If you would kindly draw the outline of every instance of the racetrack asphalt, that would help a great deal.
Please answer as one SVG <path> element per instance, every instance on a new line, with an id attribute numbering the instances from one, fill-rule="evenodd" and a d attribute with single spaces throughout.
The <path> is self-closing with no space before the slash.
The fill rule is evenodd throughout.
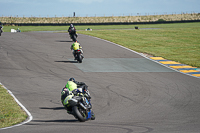
<path id="1" fill-rule="evenodd" d="M 83 35 L 79 35 L 78 39 L 83 48 L 84 56 L 83 63 L 77 63 L 73 60 L 73 56 L 70 49 L 72 42 L 67 33 L 54 33 L 26 32 L 22 33 L 3 33 L 0 39 L 0 82 L 8 88 L 33 116 L 33 121 L 20 126 L 2 130 L 0 130 L 0 133 L 45 133 L 65 132 L 78 133 L 100 133 L 105 132 L 112 133 L 145 133 L 149 132 L 156 133 L 175 133 L 179 132 L 184 133 L 198 133 L 200 130 L 200 79 L 180 73 L 157 63 L 149 60 L 136 53 L 118 46 L 112 43 L 99 39 Z M 60 101 L 60 92 L 70 77 L 74 77 L 78 81 L 84 82 L 88 85 L 92 98 L 91 102 L 97 119 L 93 121 L 79 122 L 72 116 L 67 114 Z"/>

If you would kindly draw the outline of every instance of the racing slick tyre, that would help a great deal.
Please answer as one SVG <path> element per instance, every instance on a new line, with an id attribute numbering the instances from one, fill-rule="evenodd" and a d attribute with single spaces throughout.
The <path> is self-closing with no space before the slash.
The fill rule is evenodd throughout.
<path id="1" fill-rule="evenodd" d="M 78 62 L 81 63 L 82 63 L 82 55 L 80 53 L 78 56 Z"/>
<path id="2" fill-rule="evenodd" d="M 73 113 L 74 114 L 76 118 L 79 118 L 77 119 L 81 122 L 85 122 L 87 117 L 87 111 L 83 110 L 85 109 L 79 108 L 76 106 L 75 105 L 72 109 Z"/>

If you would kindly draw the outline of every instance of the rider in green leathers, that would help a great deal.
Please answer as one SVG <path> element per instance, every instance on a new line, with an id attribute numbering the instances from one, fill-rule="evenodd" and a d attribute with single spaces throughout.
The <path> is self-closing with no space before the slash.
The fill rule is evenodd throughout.
<path id="1" fill-rule="evenodd" d="M 83 82 L 74 81 L 76 80 L 74 78 L 70 78 L 66 85 L 62 90 L 61 95 L 61 101 L 63 105 L 67 111 L 67 113 L 71 114 L 72 110 L 72 109 L 69 105 L 68 107 L 68 103 L 65 102 L 68 100 L 65 100 L 70 94 L 72 98 L 74 96 L 79 96 L 86 97 L 90 104 L 90 100 L 91 98 L 89 92 L 87 89 L 88 86 Z M 95 118 L 95 116 L 92 110 L 91 113 L 92 111 L 92 115 L 91 119 L 94 120 Z M 86 107 L 89 109 L 91 109 L 92 108 L 91 104 Z"/>
<path id="2" fill-rule="evenodd" d="M 73 50 L 73 54 L 75 58 L 76 61 L 76 58 L 75 51 L 79 49 L 80 49 L 82 55 L 83 53 L 83 51 L 81 46 L 80 43 L 76 42 L 78 41 L 74 42 L 71 46 L 71 50 Z"/>

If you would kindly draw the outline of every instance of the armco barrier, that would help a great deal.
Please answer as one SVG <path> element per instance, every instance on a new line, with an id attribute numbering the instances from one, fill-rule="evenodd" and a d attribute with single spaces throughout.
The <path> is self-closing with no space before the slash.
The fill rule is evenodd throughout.
<path id="1" fill-rule="evenodd" d="M 183 20 L 181 21 L 163 21 L 147 22 L 116 22 L 100 23 L 72 23 L 75 25 L 130 25 L 145 24 L 160 24 L 175 23 L 183 23 L 196 22 L 200 22 L 200 20 Z M 1 23 L 4 25 L 10 25 L 25 26 L 67 26 L 71 24 L 69 23 Z"/>

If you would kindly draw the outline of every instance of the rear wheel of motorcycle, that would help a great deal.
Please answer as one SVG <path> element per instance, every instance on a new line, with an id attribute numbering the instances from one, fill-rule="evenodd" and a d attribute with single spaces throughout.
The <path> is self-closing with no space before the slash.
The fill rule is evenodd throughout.
<path id="1" fill-rule="evenodd" d="M 76 106 L 75 105 L 72 109 L 72 110 L 74 114 L 78 119 L 81 123 L 82 122 L 86 121 L 87 115 L 86 116 L 87 112 L 83 109 L 81 108 L 79 108 Z"/>
<path id="2" fill-rule="evenodd" d="M 73 41 L 76 42 L 77 40 L 75 35 L 73 35 Z"/>
<path id="3" fill-rule="evenodd" d="M 82 63 L 82 57 L 80 53 L 78 56 L 78 59 L 79 63 Z"/>

